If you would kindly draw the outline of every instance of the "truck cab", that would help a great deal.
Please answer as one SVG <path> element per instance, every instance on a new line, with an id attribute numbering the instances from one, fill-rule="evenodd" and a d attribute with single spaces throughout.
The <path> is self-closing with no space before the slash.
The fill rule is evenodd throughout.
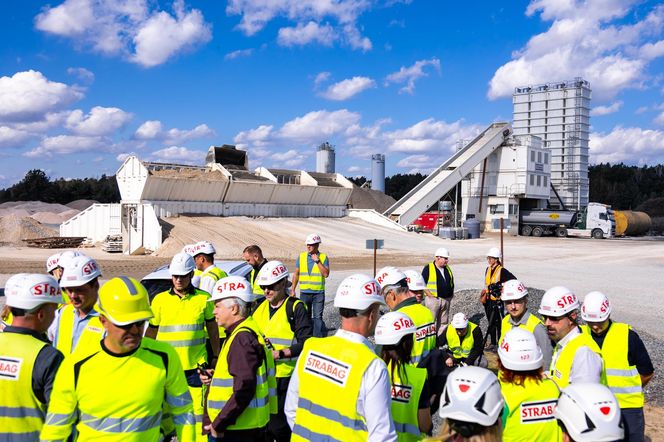
<path id="1" fill-rule="evenodd" d="M 603 204 L 590 202 L 579 214 L 574 228 L 567 231 L 568 236 L 589 236 L 596 239 L 611 238 L 615 237 L 615 219 L 613 211 L 610 206 Z"/>

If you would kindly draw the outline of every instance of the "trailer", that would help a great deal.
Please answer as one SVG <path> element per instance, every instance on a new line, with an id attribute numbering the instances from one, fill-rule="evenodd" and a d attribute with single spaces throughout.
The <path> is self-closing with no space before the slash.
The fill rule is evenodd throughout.
<path id="1" fill-rule="evenodd" d="M 575 236 L 580 237 L 587 237 L 596 239 L 611 238 L 615 237 L 615 219 L 613 211 L 609 206 L 598 203 L 590 203 L 580 211 L 546 209 L 520 210 L 519 217 L 520 231 L 521 235 L 540 237 L 544 235 L 553 235 L 559 237 Z"/>

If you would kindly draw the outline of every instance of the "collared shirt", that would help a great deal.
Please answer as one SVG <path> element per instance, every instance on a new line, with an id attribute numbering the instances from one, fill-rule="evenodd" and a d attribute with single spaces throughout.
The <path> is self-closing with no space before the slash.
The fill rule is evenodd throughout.
<path id="1" fill-rule="evenodd" d="M 307 254 L 307 269 L 309 274 L 311 274 L 315 265 L 317 267 L 317 263 L 314 262 L 310 254 Z M 324 259 L 320 260 L 321 263 L 324 267 L 329 268 L 329 260 L 327 254 Z M 324 293 L 324 291 L 319 291 L 306 289 L 301 291 L 301 293 Z M 295 264 L 295 268 L 299 268 L 299 257 Z M 320 259 L 321 252 L 317 252 Z M 300 270 L 303 271 L 303 269 Z"/>
<path id="2" fill-rule="evenodd" d="M 98 317 L 101 315 L 94 308 L 84 316 L 80 317 L 78 310 L 74 309 L 74 314 L 72 336 L 72 350 L 76 348 L 78 341 L 89 322 L 94 317 Z M 57 347 L 58 334 L 57 332 L 60 326 L 61 315 L 58 314 L 49 329 L 49 338 L 53 340 L 53 345 Z M 105 330 L 102 336 L 106 335 Z"/>
<path id="3" fill-rule="evenodd" d="M 574 356 L 570 372 L 569 379 L 569 383 L 579 383 L 583 382 L 594 383 L 600 383 L 603 364 L 601 357 L 597 353 L 593 352 L 590 348 L 584 345 L 578 348 Z M 558 355 L 567 344 L 576 337 L 582 333 L 579 327 L 574 327 L 568 334 L 557 343 L 554 352 Z M 556 359 L 551 363 L 555 363 Z"/>
<path id="4" fill-rule="evenodd" d="M 264 258 L 262 262 L 252 267 L 254 271 L 253 273 L 253 277 L 251 281 L 252 285 L 254 284 L 257 277 L 259 273 L 262 268 L 268 261 L 268 260 Z"/>
<path id="5" fill-rule="evenodd" d="M 213 288 L 217 281 L 216 276 L 212 277 L 206 277 L 207 274 L 215 268 L 216 268 L 216 264 L 212 264 L 202 271 L 200 276 L 199 289 L 207 292 L 212 293 Z"/>
<path id="6" fill-rule="evenodd" d="M 391 391 L 389 375 L 384 362 L 379 358 L 372 361 L 363 376 L 356 407 L 358 414 L 365 416 L 369 437 L 368 442 L 396 442 L 397 438 L 393 421 L 385 417 L 391 415 Z M 293 429 L 299 394 L 299 381 L 297 369 L 292 374 L 284 407 L 289 426 Z M 363 336 L 340 328 L 335 335 L 351 342 L 363 344 L 374 351 L 373 345 Z"/>
<path id="7" fill-rule="evenodd" d="M 553 348 L 545 326 L 542 324 L 538 324 L 533 331 L 536 341 L 542 352 L 543 356 L 543 366 L 545 370 L 550 366 L 553 353 Z M 522 326 L 524 329 L 529 319 L 532 314 L 528 311 L 526 311 L 519 321 L 515 322 L 510 315 L 508 321 L 514 327 Z"/>

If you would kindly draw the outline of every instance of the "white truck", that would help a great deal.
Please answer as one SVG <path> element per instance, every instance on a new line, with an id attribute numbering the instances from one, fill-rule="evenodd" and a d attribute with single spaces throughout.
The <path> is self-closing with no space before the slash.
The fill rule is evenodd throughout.
<path id="1" fill-rule="evenodd" d="M 615 237 L 615 219 L 613 211 L 610 206 L 599 203 L 590 203 L 580 211 L 555 210 L 551 209 L 528 209 L 520 210 L 519 221 L 521 235 L 538 237 L 552 234 L 558 237 L 576 236 L 583 237 L 590 237 L 595 239 L 610 238 Z"/>

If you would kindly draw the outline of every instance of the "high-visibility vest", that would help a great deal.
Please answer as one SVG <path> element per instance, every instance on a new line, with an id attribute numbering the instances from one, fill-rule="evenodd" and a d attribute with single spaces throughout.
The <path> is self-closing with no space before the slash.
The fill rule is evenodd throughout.
<path id="1" fill-rule="evenodd" d="M 91 354 L 76 352 L 62 363 L 55 380 L 46 418 L 40 437 L 41 441 L 66 441 L 74 425 L 77 432 L 76 442 L 98 441 L 113 442 L 132 442 L 157 441 L 160 437 L 160 427 L 165 415 L 170 415 L 180 441 L 195 441 L 194 416 L 192 412 L 192 402 L 185 376 L 177 354 L 169 344 L 144 337 L 135 352 L 127 355 L 112 355 L 100 347 Z"/>
<path id="2" fill-rule="evenodd" d="M 416 304 L 408 305 L 397 310 L 407 315 L 413 322 L 416 328 L 416 332 L 413 337 L 414 343 L 411 353 L 411 364 L 416 365 L 425 357 L 427 356 L 432 349 L 436 348 L 437 340 L 437 333 L 435 323 L 430 310 L 417 302 Z"/>
<path id="3" fill-rule="evenodd" d="M 418 368 L 408 364 L 402 366 L 405 372 L 405 377 L 402 377 L 400 371 L 395 369 L 393 373 L 391 363 L 388 367 L 388 372 L 391 376 L 391 412 L 399 442 L 413 442 L 423 440 L 423 435 L 420 431 L 418 413 L 420 399 L 423 387 L 427 378 L 427 370 L 424 368 Z"/>
<path id="4" fill-rule="evenodd" d="M 534 315 L 529 312 L 524 313 L 529 316 L 525 325 L 518 325 L 525 329 L 534 334 L 535 329 L 538 325 L 543 324 L 541 320 Z M 507 315 L 502 319 L 501 334 L 499 339 L 499 343 L 503 343 L 502 342 L 506 333 L 514 327 L 510 320 L 511 316 Z"/>
<path id="5" fill-rule="evenodd" d="M 211 293 L 212 289 L 217 281 L 228 276 L 224 271 L 212 264 L 207 268 L 201 272 L 199 286 L 200 289 Z"/>
<path id="6" fill-rule="evenodd" d="M 42 348 L 48 344 L 37 339 L 30 335 L 8 332 L 0 333 L 0 440 L 7 441 L 38 441 L 40 431 L 43 425 L 46 412 L 46 405 L 40 402 L 34 393 L 32 386 L 32 375 L 35 361 Z"/>
<path id="7" fill-rule="evenodd" d="M 274 349 L 278 351 L 292 346 L 295 342 L 295 335 L 292 329 L 287 315 L 286 306 L 288 299 L 285 299 L 281 305 L 270 319 L 270 313 L 269 302 L 266 301 L 260 304 L 252 316 L 256 322 L 263 336 L 268 339 Z M 275 360 L 277 378 L 283 378 L 290 377 L 294 370 L 297 359 L 296 357 Z M 293 309 L 302 302 L 297 299 L 293 304 Z"/>
<path id="8" fill-rule="evenodd" d="M 91 316 L 81 334 L 78 340 L 75 348 L 73 348 L 73 338 L 74 318 L 77 313 L 72 304 L 67 304 L 61 309 L 55 342 L 56 348 L 65 355 L 78 351 L 89 352 L 90 350 L 98 347 L 100 341 L 103 337 L 105 331 L 98 316 Z"/>
<path id="9" fill-rule="evenodd" d="M 488 286 L 496 283 L 500 282 L 502 266 L 498 264 L 493 272 L 491 267 L 487 267 L 485 273 L 485 287 L 488 291 Z M 492 296 L 491 296 L 492 301 L 498 299 Z"/>
<path id="10" fill-rule="evenodd" d="M 471 322 L 468 322 L 468 330 L 462 343 L 454 327 L 450 325 L 447 326 L 446 335 L 447 344 L 449 349 L 453 354 L 453 359 L 460 359 L 468 357 L 474 345 L 474 341 L 473 332 L 477 325 Z"/>
<path id="11" fill-rule="evenodd" d="M 230 347 L 238 333 L 247 330 L 256 335 L 258 342 L 264 347 L 266 358 L 258 368 L 256 375 L 256 388 L 253 398 L 248 406 L 237 419 L 234 424 L 227 427 L 228 430 L 241 430 L 261 428 L 267 425 L 271 413 L 277 413 L 276 393 L 276 380 L 274 374 L 274 362 L 271 351 L 266 346 L 258 326 L 252 317 L 248 317 L 237 326 L 223 344 L 210 387 L 207 400 L 208 414 L 211 420 L 215 419 L 233 394 L 233 377 L 228 370 L 228 355 Z"/>
<path id="12" fill-rule="evenodd" d="M 365 417 L 357 413 L 357 403 L 363 376 L 369 366 L 378 356 L 366 345 L 335 336 L 323 338 L 310 338 L 306 341 L 296 367 L 299 381 L 299 394 L 291 441 L 329 440 L 332 434 L 335 440 L 347 442 L 358 441 L 367 441 L 368 433 Z"/>
<path id="13" fill-rule="evenodd" d="M 621 408 L 642 408 L 644 405 L 644 396 L 642 386 L 641 378 L 635 365 L 630 365 L 628 359 L 628 348 L 629 330 L 632 328 L 628 324 L 612 322 L 604 339 L 601 350 L 601 354 L 604 364 L 607 384 L 616 397 Z M 585 325 L 581 327 L 584 333 L 590 336 L 591 332 L 589 326 Z"/>
<path id="14" fill-rule="evenodd" d="M 150 321 L 151 325 L 159 327 L 156 340 L 166 342 L 175 348 L 184 370 L 195 369 L 197 365 L 207 361 L 205 316 L 206 310 L 212 308 L 208 301 L 210 296 L 207 292 L 194 288 L 194 294 L 188 294 L 181 298 L 167 291 L 157 294 L 152 301 L 152 309 L 155 316 Z"/>
<path id="15" fill-rule="evenodd" d="M 257 278 L 257 274 L 258 272 L 254 269 L 252 268 L 250 275 L 250 281 L 252 285 L 252 290 L 253 294 L 257 297 L 264 296 L 264 291 L 260 286 L 258 283 Z"/>
<path id="16" fill-rule="evenodd" d="M 298 265 L 299 271 L 299 282 L 301 291 L 307 290 L 308 291 L 312 291 L 321 292 L 325 290 L 325 279 L 320 272 L 317 264 L 314 264 L 310 274 L 308 268 L 308 252 L 302 252 L 299 257 Z M 322 263 L 325 262 L 326 255 L 322 253 L 319 254 L 319 259 Z"/>
<path id="17" fill-rule="evenodd" d="M 194 274 L 192 278 L 191 283 L 194 287 L 199 288 L 200 284 L 200 280 L 202 272 L 196 268 L 195 270 L 194 268 Z"/>
<path id="18" fill-rule="evenodd" d="M 66 305 L 71 304 L 71 301 L 69 296 L 66 290 L 62 289 L 61 290 L 61 294 L 63 299 L 63 303 L 62 304 L 58 304 L 58 308 L 60 308 Z"/>
<path id="19" fill-rule="evenodd" d="M 568 342 L 560 351 L 557 347 L 555 348 L 550 368 L 550 376 L 562 390 L 570 384 L 569 378 L 575 354 L 579 348 L 584 346 L 588 347 L 599 356 L 601 357 L 601 352 L 599 348 L 592 338 L 587 334 L 581 333 Z M 605 372 L 603 368 L 602 373 L 602 383 L 605 383 Z"/>
<path id="20" fill-rule="evenodd" d="M 437 296 L 437 268 L 433 262 L 429 263 L 428 274 L 427 288 L 433 296 Z M 440 272 L 447 272 L 447 276 L 450 280 L 451 288 L 454 289 L 454 281 L 452 271 L 450 267 L 447 265 L 442 268 Z"/>
<path id="21" fill-rule="evenodd" d="M 560 392 L 555 382 L 549 379 L 544 379 L 538 382 L 530 378 L 526 378 L 523 385 L 501 382 L 501 390 L 505 403 L 505 423 L 502 441 L 507 442 L 553 442 L 561 440 L 562 436 L 560 429 L 554 416 L 554 412 Z"/>

